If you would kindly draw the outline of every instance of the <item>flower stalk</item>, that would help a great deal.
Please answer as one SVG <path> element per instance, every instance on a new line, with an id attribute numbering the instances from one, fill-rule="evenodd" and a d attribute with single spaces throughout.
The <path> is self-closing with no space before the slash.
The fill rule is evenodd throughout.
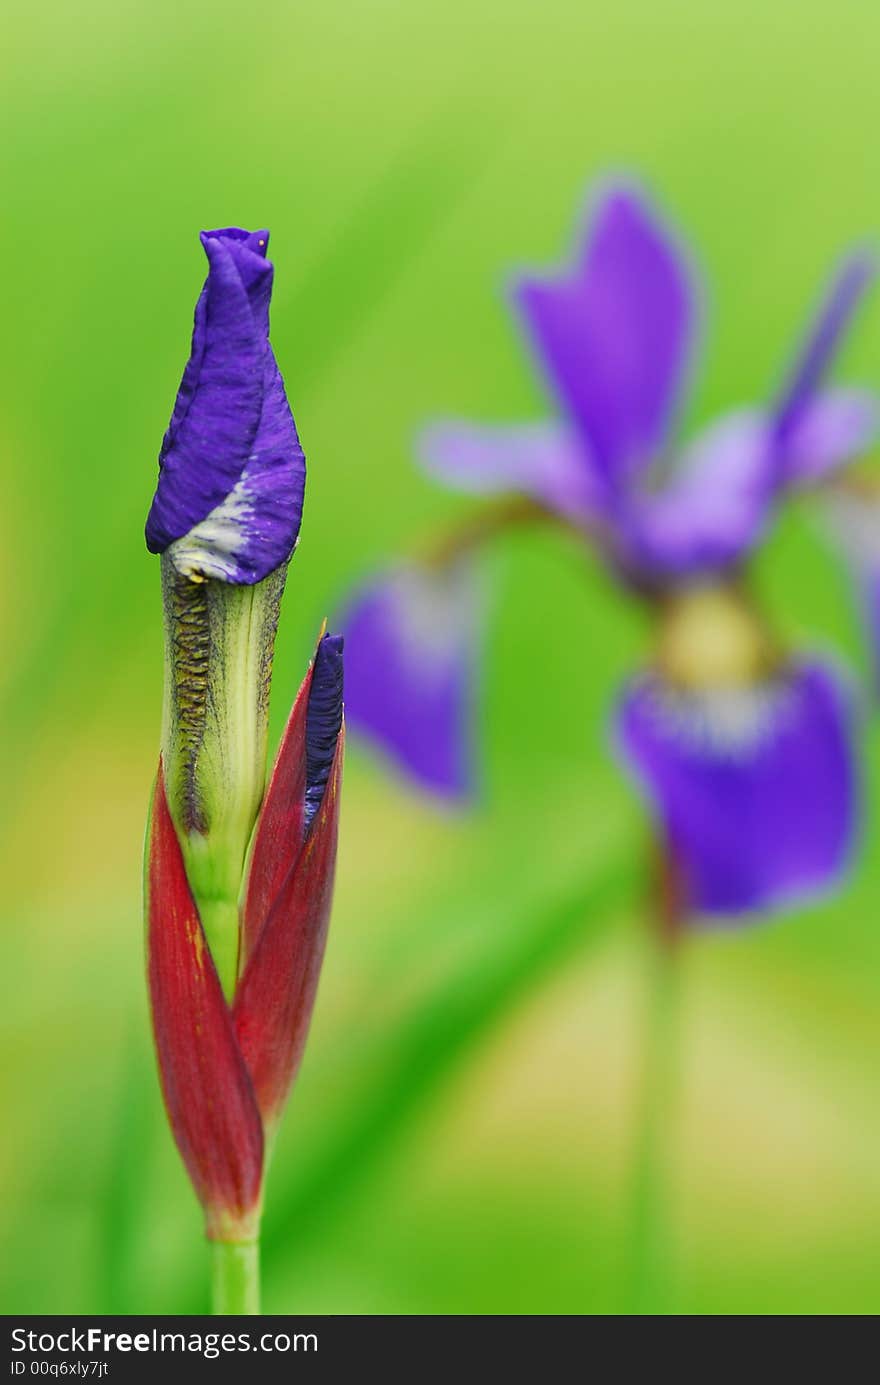
<path id="1" fill-rule="evenodd" d="M 211 1293 L 214 1315 L 260 1315 L 260 1259 L 259 1242 L 254 1240 L 247 1242 L 213 1242 L 211 1246 Z"/>
<path id="2" fill-rule="evenodd" d="M 679 1030 L 682 951 L 686 941 L 689 909 L 684 878 L 667 843 L 654 849 L 649 892 L 640 1052 L 634 1137 L 627 1274 L 627 1311 L 635 1316 L 670 1312 L 673 1270 L 671 1253 L 670 1178 L 679 1081 Z"/>
<path id="3" fill-rule="evenodd" d="M 342 700 L 342 638 L 323 632 L 292 710 L 268 785 L 266 775 L 270 683 L 280 603 L 300 524 L 305 473 L 303 453 L 267 335 L 273 267 L 266 257 L 268 233 L 231 229 L 203 234 L 210 273 L 196 307 L 192 348 L 160 457 L 159 483 L 147 523 L 147 545 L 161 556 L 165 644 L 165 678 L 160 759 L 148 827 L 145 885 L 148 981 L 160 1080 L 171 1129 L 204 1214 L 212 1255 L 212 1295 L 216 1313 L 259 1313 L 259 1234 L 267 1150 L 302 1058 L 323 957 L 333 892 L 344 738 Z"/>
<path id="4" fill-rule="evenodd" d="M 682 919 L 673 924 L 661 917 L 647 942 L 647 960 L 641 1046 L 641 1069 L 638 1080 L 628 1254 L 628 1313 L 632 1315 L 669 1314 L 673 1295 L 671 1243 L 670 1178 L 679 1078 L 679 1024 L 681 973 Z"/>

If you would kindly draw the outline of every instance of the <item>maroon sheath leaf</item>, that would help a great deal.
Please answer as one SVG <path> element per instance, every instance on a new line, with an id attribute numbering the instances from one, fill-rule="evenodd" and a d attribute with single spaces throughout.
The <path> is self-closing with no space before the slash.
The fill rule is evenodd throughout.
<path id="1" fill-rule="evenodd" d="M 224 1240 L 248 1239 L 254 1234 L 259 1205 L 263 1160 L 263 1130 L 250 1079 L 186 876 L 181 850 L 167 804 L 161 762 L 151 814 L 147 889 L 148 975 L 153 1024 L 162 1087 L 172 1131 L 206 1216 L 208 1236 Z"/>
<path id="2" fill-rule="evenodd" d="M 345 728 L 341 730 L 322 803 L 295 865 L 288 871 L 237 989 L 233 1015 L 239 1042 L 252 1078 L 258 1105 L 269 1134 L 279 1116 L 300 1062 L 309 1027 L 324 952 L 332 896 L 338 834 L 339 804 Z"/>
<path id="3" fill-rule="evenodd" d="M 298 693 L 280 744 L 259 816 L 250 857 L 244 907 L 242 912 L 241 963 L 242 971 L 253 952 L 272 905 L 300 852 L 304 835 L 306 776 L 306 723 L 309 695 L 314 668 L 312 662 Z"/>

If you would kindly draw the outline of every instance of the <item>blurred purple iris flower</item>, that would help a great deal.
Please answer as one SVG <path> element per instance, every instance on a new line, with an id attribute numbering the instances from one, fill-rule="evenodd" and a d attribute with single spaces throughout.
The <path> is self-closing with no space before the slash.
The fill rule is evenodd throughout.
<path id="1" fill-rule="evenodd" d="M 305 460 L 269 338 L 269 307 L 275 268 L 266 257 L 269 232 L 229 228 L 201 233 L 201 241 L 209 263 L 209 273 L 196 305 L 191 350 L 160 453 L 160 476 L 146 525 L 147 548 L 154 553 L 169 551 L 178 570 L 188 578 L 211 578 L 237 585 L 254 585 L 290 557 L 299 535 L 305 480 Z"/>
<path id="2" fill-rule="evenodd" d="M 544 379 L 561 413 L 558 422 L 496 428 L 444 422 L 426 429 L 419 448 L 428 471 L 440 480 L 469 491 L 519 490 L 566 518 L 580 522 L 597 536 L 611 559 L 627 573 L 652 586 L 723 569 L 738 562 L 760 536 L 778 494 L 787 485 L 812 482 L 861 452 L 877 433 L 877 401 L 866 391 L 821 390 L 823 378 L 874 269 L 869 257 L 856 253 L 843 264 L 809 331 L 789 382 L 772 408 L 740 408 L 718 418 L 684 447 L 678 447 L 674 429 L 693 362 L 700 297 L 697 278 L 687 255 L 641 194 L 629 187 L 613 187 L 599 199 L 571 267 L 555 279 L 524 278 L 514 285 L 513 299 Z"/>
<path id="3" fill-rule="evenodd" d="M 718 419 L 684 447 L 676 447 L 675 428 L 693 358 L 700 292 L 688 256 L 637 189 L 619 184 L 600 195 L 572 263 L 556 277 L 524 277 L 514 287 L 514 304 L 560 416 L 553 422 L 496 427 L 446 422 L 430 427 L 421 438 L 421 458 L 432 476 L 471 493 L 519 492 L 582 533 L 601 551 L 625 590 L 647 598 L 657 618 L 653 663 L 621 691 L 615 716 L 616 738 L 624 759 L 647 794 L 665 846 L 677 865 L 691 913 L 725 915 L 766 908 L 828 886 L 845 862 L 857 818 L 850 700 L 832 667 L 790 659 L 772 636 L 743 586 L 740 569 L 787 488 L 813 483 L 863 450 L 876 434 L 879 415 L 872 395 L 823 388 L 824 377 L 874 271 L 866 255 L 850 256 L 835 277 L 778 399 L 767 408 L 741 408 Z M 434 662 L 421 657 L 442 599 L 436 574 L 407 569 L 377 582 L 351 606 L 347 626 L 351 659 L 347 707 L 352 724 L 383 745 L 422 784 L 451 796 L 467 791 L 466 748 L 472 701 L 472 641 L 447 620 Z M 420 583 L 417 620 L 402 616 L 406 591 Z M 391 686 L 400 714 L 389 716 Z"/>

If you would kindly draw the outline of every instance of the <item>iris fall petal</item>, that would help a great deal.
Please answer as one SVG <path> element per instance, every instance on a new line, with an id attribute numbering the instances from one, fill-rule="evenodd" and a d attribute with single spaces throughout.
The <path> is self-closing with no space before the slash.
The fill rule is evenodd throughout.
<path id="1" fill-rule="evenodd" d="M 854 833 L 857 798 L 849 702 L 834 673 L 816 663 L 797 666 L 775 681 L 751 687 L 688 693 L 673 691 L 651 676 L 629 685 L 618 709 L 618 738 L 625 760 L 645 790 L 684 875 L 693 911 L 709 915 L 739 914 L 785 903 L 831 885 L 846 861 Z"/>

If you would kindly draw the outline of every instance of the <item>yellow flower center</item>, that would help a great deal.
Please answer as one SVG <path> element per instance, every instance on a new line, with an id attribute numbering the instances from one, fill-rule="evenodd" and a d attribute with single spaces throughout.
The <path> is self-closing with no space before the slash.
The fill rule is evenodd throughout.
<path id="1" fill-rule="evenodd" d="M 772 636 L 741 590 L 729 583 L 704 583 L 685 587 L 668 595 L 661 610 L 656 659 L 659 673 L 665 681 L 684 690 L 703 690 L 751 685 L 769 676 L 780 663 L 781 654 Z"/>

